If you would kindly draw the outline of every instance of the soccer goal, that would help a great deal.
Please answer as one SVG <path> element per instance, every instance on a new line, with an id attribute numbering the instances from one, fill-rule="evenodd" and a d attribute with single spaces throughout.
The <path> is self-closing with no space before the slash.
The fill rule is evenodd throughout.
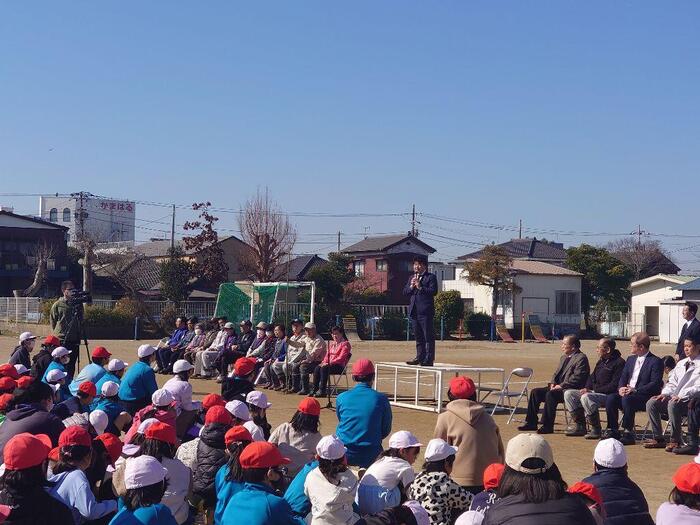
<path id="1" fill-rule="evenodd" d="M 263 283 L 247 281 L 237 281 L 220 285 L 216 303 L 215 316 L 219 317 L 225 316 L 232 321 L 237 321 L 248 319 L 255 322 L 264 321 L 268 323 L 279 322 L 288 325 L 292 319 L 298 318 L 307 321 L 314 322 L 315 293 L 315 282 L 271 282 Z"/>

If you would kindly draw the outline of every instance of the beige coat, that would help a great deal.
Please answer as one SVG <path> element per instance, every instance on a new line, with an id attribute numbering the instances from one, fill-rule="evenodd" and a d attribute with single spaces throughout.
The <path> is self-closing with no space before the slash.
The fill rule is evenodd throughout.
<path id="1" fill-rule="evenodd" d="M 491 416 L 485 412 L 483 406 L 470 400 L 459 399 L 448 403 L 445 411 L 438 416 L 434 437 L 443 439 L 453 446 L 458 447 L 456 458 L 451 475 L 452 479 L 462 486 L 483 486 L 483 472 L 490 463 L 504 463 L 504 448 L 498 427 Z"/>

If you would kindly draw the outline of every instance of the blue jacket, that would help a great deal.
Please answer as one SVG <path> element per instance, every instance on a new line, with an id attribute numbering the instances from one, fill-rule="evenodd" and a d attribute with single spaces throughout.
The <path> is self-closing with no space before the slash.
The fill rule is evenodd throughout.
<path id="1" fill-rule="evenodd" d="M 292 480 L 285 493 L 284 498 L 290 505 L 294 513 L 304 518 L 311 512 L 311 503 L 304 490 L 305 481 L 309 473 L 319 465 L 318 459 L 306 464 L 297 474 Z"/>
<path id="2" fill-rule="evenodd" d="M 225 463 L 218 471 L 215 477 L 215 487 L 217 498 L 214 519 L 214 525 L 223 525 L 223 513 L 230 499 L 237 493 L 243 489 L 245 483 L 236 481 L 227 481 L 225 478 L 229 471 L 229 467 Z"/>
<path id="3" fill-rule="evenodd" d="M 150 403 L 151 397 L 158 387 L 153 369 L 147 364 L 141 361 L 138 361 L 130 366 L 122 378 L 120 385 L 119 398 L 125 401 L 139 401 L 145 399 Z"/>
<path id="4" fill-rule="evenodd" d="M 404 295 L 409 297 L 409 302 L 408 313 L 410 318 L 433 316 L 435 312 L 434 303 L 434 296 L 437 294 L 438 288 L 436 275 L 425 271 L 420 278 L 420 288 L 411 288 L 411 281 L 414 276 L 412 274 L 403 290 Z"/>
<path id="5" fill-rule="evenodd" d="M 643 396 L 651 396 L 660 394 L 663 386 L 663 364 L 660 358 L 649 352 L 646 357 L 640 371 L 636 385 L 631 385 L 636 389 L 636 393 Z M 628 385 L 633 374 L 637 356 L 630 356 L 626 362 L 618 386 L 621 387 Z"/>
<path id="6" fill-rule="evenodd" d="M 124 409 L 117 403 L 106 398 L 101 398 L 95 405 L 95 410 L 100 410 L 105 412 L 108 417 L 108 423 L 105 432 L 113 434 L 117 436 L 121 436 L 121 429 L 117 429 L 114 423 L 115 420 Z"/>
<path id="7" fill-rule="evenodd" d="M 187 327 L 181 328 L 175 330 L 168 341 L 168 346 L 172 348 L 176 347 L 187 332 Z"/>
<path id="8" fill-rule="evenodd" d="M 337 397 L 337 404 L 336 413 L 339 422 L 336 429 L 336 435 L 346 445 L 348 464 L 353 466 L 368 467 L 375 461 L 382 449 L 382 440 L 390 434 L 392 425 L 392 413 L 387 396 L 374 390 L 368 384 L 358 383 L 353 389 L 342 393 Z"/>
<path id="9" fill-rule="evenodd" d="M 109 525 L 178 525 L 169 508 L 159 503 L 151 506 L 139 508 L 132 512 L 123 507 L 110 522 Z"/>
<path id="10" fill-rule="evenodd" d="M 99 380 L 96 384 L 97 396 L 93 402 L 90 406 L 90 411 L 94 410 L 98 402 L 102 387 L 105 382 L 110 381 L 114 382 L 119 385 L 121 384 L 121 379 L 117 377 L 117 376 L 110 372 L 106 371 L 105 373 Z"/>
<path id="11" fill-rule="evenodd" d="M 56 361 L 52 361 L 46 369 L 41 379 L 43 382 L 48 384 L 48 381 L 46 379 L 47 373 L 52 370 L 55 369 L 62 370 L 60 371 L 66 372 L 65 366 L 63 364 Z"/>
<path id="12" fill-rule="evenodd" d="M 80 399 L 76 396 L 72 396 L 67 399 L 55 405 L 52 410 L 51 413 L 63 420 L 77 413 L 83 413 L 87 411 L 87 407 L 80 403 Z"/>
<path id="13" fill-rule="evenodd" d="M 70 382 L 69 388 L 72 395 L 76 394 L 81 383 L 89 381 L 95 384 L 105 375 L 106 371 L 103 367 L 94 363 L 90 363 L 84 367 L 71 383 Z"/>
<path id="14" fill-rule="evenodd" d="M 110 500 L 99 502 L 95 499 L 86 476 L 80 469 L 49 476 L 47 480 L 54 485 L 47 489 L 50 494 L 66 504 L 72 511 L 75 524 L 79 525 L 87 521 L 96 520 L 117 510 L 117 500 Z"/>
<path id="15" fill-rule="evenodd" d="M 236 493 L 230 500 L 223 514 L 222 523 L 231 524 L 260 525 L 305 525 L 305 520 L 295 515 L 287 501 L 274 493 L 273 489 L 265 485 L 254 483 L 245 483 L 243 489 Z"/>
<path id="16" fill-rule="evenodd" d="M 654 524 L 649 512 L 648 504 L 642 491 L 628 476 L 626 472 L 616 469 L 604 469 L 593 473 L 582 481 L 593 484 L 599 491 L 603 500 L 606 516 L 605 525 L 641 525 Z"/>

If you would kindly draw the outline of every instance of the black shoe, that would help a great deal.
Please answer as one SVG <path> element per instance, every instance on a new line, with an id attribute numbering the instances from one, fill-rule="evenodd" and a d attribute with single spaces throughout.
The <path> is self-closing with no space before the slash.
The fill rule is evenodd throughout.
<path id="1" fill-rule="evenodd" d="M 326 398 L 327 396 L 327 392 L 321 391 L 311 394 L 313 397 L 320 398 Z"/>
<path id="2" fill-rule="evenodd" d="M 310 394 L 310 392 L 306 390 L 301 390 L 297 392 L 298 395 L 307 396 L 311 395 Z"/>
<path id="3" fill-rule="evenodd" d="M 699 449 L 698 445 L 689 444 L 677 447 L 673 449 L 673 454 L 684 455 L 697 455 Z"/>
<path id="4" fill-rule="evenodd" d="M 536 424 L 531 424 L 527 423 L 517 428 L 520 431 L 536 431 L 538 427 L 537 426 Z"/>
<path id="5" fill-rule="evenodd" d="M 601 437 L 601 439 L 607 439 L 611 438 L 615 439 L 619 441 L 621 438 L 620 434 L 618 430 L 606 429 L 603 433 Z"/>
<path id="6" fill-rule="evenodd" d="M 548 427 L 542 426 L 537 430 L 537 434 L 552 434 L 555 432 L 554 431 L 553 427 Z"/>
<path id="7" fill-rule="evenodd" d="M 619 441 L 624 445 L 635 445 L 636 441 L 635 437 L 633 433 L 629 431 L 625 431 L 621 437 L 620 436 Z"/>
<path id="8" fill-rule="evenodd" d="M 433 362 L 423 362 L 425 363 L 421 363 L 420 366 L 427 367 L 431 367 L 433 366 Z"/>
<path id="9" fill-rule="evenodd" d="M 411 366 L 419 365 L 422 363 L 417 359 L 413 359 L 415 360 L 407 361 L 406 364 L 409 365 L 413 365 Z"/>
<path id="10" fill-rule="evenodd" d="M 601 428 L 591 427 L 590 431 L 584 436 L 585 439 L 592 440 L 596 440 L 601 439 Z"/>

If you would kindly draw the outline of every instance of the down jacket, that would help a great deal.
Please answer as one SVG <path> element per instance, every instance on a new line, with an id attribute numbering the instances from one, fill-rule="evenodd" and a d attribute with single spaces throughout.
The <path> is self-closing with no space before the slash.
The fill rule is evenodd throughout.
<path id="1" fill-rule="evenodd" d="M 618 383 L 625 365 L 625 361 L 621 356 L 619 351 L 615 348 L 607 358 L 598 360 L 593 371 L 589 376 L 585 384 L 585 388 L 594 392 L 604 394 L 608 394 L 616 392 L 618 388 Z"/>
<path id="2" fill-rule="evenodd" d="M 207 506 L 211 506 L 216 502 L 215 481 L 216 474 L 221 467 L 227 462 L 227 456 L 225 448 L 225 434 L 229 427 L 225 425 L 217 423 L 213 423 L 203 427 L 197 447 L 197 462 L 193 477 L 193 493 L 202 498 Z"/>
<path id="3" fill-rule="evenodd" d="M 649 512 L 648 504 L 642 491 L 628 476 L 623 470 L 615 469 L 604 469 L 594 473 L 582 481 L 595 485 L 600 492 L 606 513 L 606 525 L 648 525 L 654 523 Z"/>
<path id="4" fill-rule="evenodd" d="M 527 503 L 522 501 L 522 496 L 518 495 L 508 496 L 497 501 L 487 512 L 482 525 L 596 525 L 596 521 L 581 498 L 572 494 L 567 494 L 558 500 L 549 500 L 543 503 Z"/>

